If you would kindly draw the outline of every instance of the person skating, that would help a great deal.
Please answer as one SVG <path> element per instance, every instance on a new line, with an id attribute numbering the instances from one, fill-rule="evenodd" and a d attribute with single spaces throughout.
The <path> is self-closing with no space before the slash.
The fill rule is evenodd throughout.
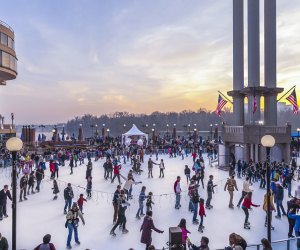
<path id="1" fill-rule="evenodd" d="M 54 195 L 53 200 L 56 200 L 58 197 L 59 190 L 57 182 L 54 178 L 53 181 L 53 186 L 52 190 L 53 188 L 53 193 L 55 196 Z"/>
<path id="2" fill-rule="evenodd" d="M 177 178 L 174 184 L 174 192 L 176 197 L 175 208 L 176 209 L 180 209 L 181 205 L 180 206 L 181 190 L 180 183 L 181 177 L 179 176 L 177 176 Z"/>
<path id="3" fill-rule="evenodd" d="M 293 209 L 290 209 L 288 212 L 288 218 L 293 219 L 295 222 L 294 227 L 295 235 L 296 237 L 300 237 L 300 215 L 298 207 L 295 214 L 293 214 Z M 297 250 L 299 250 L 300 248 L 300 238 L 298 238 L 297 241 Z"/>
<path id="4" fill-rule="evenodd" d="M 252 190 L 250 190 L 250 186 L 249 177 L 246 177 L 246 178 L 243 183 L 243 186 L 242 195 L 237 205 L 237 207 L 240 207 L 240 205 L 242 202 L 247 193 L 252 192 Z"/>
<path id="5" fill-rule="evenodd" d="M 159 165 L 160 173 L 159 178 L 164 178 L 164 172 L 165 166 L 162 158 L 161 161 Z"/>
<path id="6" fill-rule="evenodd" d="M 24 200 L 27 200 L 26 196 L 26 192 L 28 183 L 28 173 L 25 173 L 21 179 L 20 180 L 20 197 L 19 201 L 22 202 L 23 200 L 22 201 L 22 196 L 24 196 Z"/>
<path id="7" fill-rule="evenodd" d="M 80 196 L 77 202 L 79 209 L 80 210 L 82 214 L 84 214 L 83 211 L 83 205 L 84 201 L 87 202 L 87 200 L 85 199 L 83 194 L 80 194 Z"/>
<path id="8" fill-rule="evenodd" d="M 121 190 L 120 194 L 120 198 L 118 210 L 118 218 L 116 223 L 112 229 L 111 228 L 110 235 L 115 236 L 116 236 L 115 232 L 114 232 L 116 228 L 120 225 L 121 225 L 122 231 L 122 233 L 128 233 L 128 231 L 126 228 L 126 219 L 125 212 L 127 208 L 127 206 L 130 206 L 130 202 L 129 204 L 126 199 L 124 190 Z"/>
<path id="9" fill-rule="evenodd" d="M 256 205 L 252 203 L 252 192 L 249 192 L 244 198 L 244 200 L 242 204 L 242 208 L 245 214 L 244 228 L 246 229 L 250 229 L 250 222 L 248 222 L 249 214 L 249 210 L 251 207 L 252 206 L 256 207 L 260 207 L 260 205 Z"/>
<path id="10" fill-rule="evenodd" d="M 193 224 L 198 224 L 199 222 L 197 218 L 198 210 L 198 205 L 200 197 L 199 196 L 198 189 L 198 185 L 195 185 L 193 189 L 191 191 L 191 198 L 193 210 L 193 218 L 192 220 Z"/>
<path id="11" fill-rule="evenodd" d="M 87 198 L 90 199 L 91 199 L 92 193 L 92 176 L 90 176 L 89 178 L 88 176 L 87 183 L 86 191 L 87 193 Z"/>
<path id="12" fill-rule="evenodd" d="M 186 248 L 187 238 L 188 240 L 188 235 L 186 234 L 191 233 L 188 229 L 187 231 L 186 225 L 186 221 L 183 217 L 180 221 L 179 225 L 177 226 L 180 227 L 180 228 L 182 232 L 182 244 L 184 248 L 184 250 L 188 249 Z"/>
<path id="13" fill-rule="evenodd" d="M 69 165 L 71 170 L 70 175 L 74 174 L 73 173 L 74 162 L 74 158 L 72 155 L 69 163 Z"/>
<path id="14" fill-rule="evenodd" d="M 151 156 L 148 161 L 148 178 L 151 178 L 149 177 L 153 178 L 153 172 L 152 174 L 153 169 L 153 165 L 160 165 L 158 164 L 153 161 L 152 162 Z"/>
<path id="15" fill-rule="evenodd" d="M 146 188 L 146 186 L 143 186 L 140 193 L 139 198 L 139 208 L 137 212 L 136 217 L 138 219 L 140 219 L 140 217 L 146 215 L 143 212 L 144 202 L 146 198 L 147 198 L 145 194 Z"/>
<path id="16" fill-rule="evenodd" d="M 7 204 L 7 196 L 11 201 L 12 199 L 12 197 L 9 190 L 8 189 L 8 185 L 4 185 L 4 187 L 0 192 L 0 221 L 4 218 L 2 217 L 6 218 L 8 217 L 7 212 L 6 206 Z"/>
<path id="17" fill-rule="evenodd" d="M 184 173 L 186 177 L 187 181 L 187 185 L 189 182 L 189 181 L 191 178 L 190 179 L 191 169 L 187 166 L 189 165 L 185 165 Z"/>
<path id="18" fill-rule="evenodd" d="M 38 193 L 40 190 L 40 186 L 41 182 L 44 178 L 44 170 L 42 166 L 43 165 L 39 165 L 38 169 L 36 171 L 35 175 L 37 183 L 36 188 L 35 188 Z"/>
<path id="19" fill-rule="evenodd" d="M 214 185 L 213 182 L 213 175 L 211 175 L 210 174 L 209 179 L 207 186 L 207 194 L 206 207 L 207 209 L 211 209 L 214 207 L 211 205 L 212 195 L 214 192 L 214 187 L 218 186 L 216 185 Z"/>
<path id="20" fill-rule="evenodd" d="M 267 220 L 268 216 L 267 201 L 267 192 L 264 196 L 263 205 L 263 210 L 264 210 L 266 214 L 265 221 L 265 227 L 267 227 Z M 269 196 L 270 202 L 270 214 L 271 214 L 270 218 L 271 222 L 269 223 L 272 223 L 272 214 L 273 210 L 275 213 L 276 211 L 273 200 L 273 195 L 271 191 L 270 194 L 270 198 Z M 271 229 L 274 230 L 274 228 L 275 227 L 271 226 Z"/>
<path id="21" fill-rule="evenodd" d="M 71 244 L 72 234 L 74 230 L 74 236 L 76 244 L 80 245 L 80 243 L 78 235 L 78 231 L 79 217 L 81 220 L 83 225 L 85 225 L 85 222 L 82 214 L 80 210 L 79 210 L 76 202 L 74 202 L 71 208 L 67 214 L 66 217 L 67 220 L 66 225 L 68 229 L 67 245 L 67 249 L 71 249 L 72 248 Z"/>
<path id="22" fill-rule="evenodd" d="M 152 211 L 152 203 L 154 205 L 155 204 L 152 200 L 153 193 L 151 192 L 150 191 L 147 197 L 146 206 L 146 211 Z"/>
<path id="23" fill-rule="evenodd" d="M 151 238 L 152 230 L 153 230 L 159 233 L 163 233 L 164 231 L 157 229 L 154 225 L 152 217 L 152 211 L 147 211 L 147 212 L 142 225 L 141 226 L 140 231 L 142 231 L 141 239 L 141 243 L 145 244 L 147 250 L 150 245 L 151 245 L 152 241 L 152 236 Z"/>
<path id="24" fill-rule="evenodd" d="M 297 210 L 298 207 L 300 207 L 300 202 L 298 198 L 300 198 L 300 196 L 297 196 L 296 194 L 296 196 L 291 199 L 292 200 L 287 201 L 287 211 L 290 211 L 291 214 L 295 214 Z M 294 227 L 295 223 L 295 219 L 288 217 L 289 229 L 288 236 L 289 238 L 293 238 L 294 237 L 293 232 Z"/>
<path id="25" fill-rule="evenodd" d="M 284 189 L 280 183 L 278 183 L 277 186 L 276 200 L 277 210 L 277 215 L 274 217 L 280 219 L 281 217 L 281 212 L 282 210 L 282 215 L 285 216 L 287 215 L 284 208 L 282 204 L 284 197 Z"/>
<path id="26" fill-rule="evenodd" d="M 120 196 L 121 186 L 119 185 L 118 184 L 117 189 L 114 193 L 113 199 L 112 201 L 114 209 L 113 220 L 113 224 L 115 224 L 117 219 L 119 204 L 120 200 Z"/>
<path id="27" fill-rule="evenodd" d="M 51 239 L 51 235 L 50 234 L 46 234 L 43 238 L 43 243 L 38 245 L 35 249 L 34 247 L 34 250 L 56 250 L 56 249 L 53 243 L 50 243 Z"/>
<path id="28" fill-rule="evenodd" d="M 72 202 L 72 200 L 74 197 L 73 189 L 72 188 L 71 183 L 68 183 L 67 187 L 64 190 L 64 201 L 65 199 L 64 213 L 67 214 L 67 208 L 70 209 Z"/>
<path id="29" fill-rule="evenodd" d="M 226 191 L 226 187 L 228 191 L 230 196 L 229 204 L 229 208 L 234 208 L 233 201 L 232 203 L 233 199 L 233 193 L 235 188 L 237 192 L 238 190 L 235 179 L 234 180 L 234 175 L 232 175 L 231 178 L 228 179 L 225 185 L 224 190 L 225 191 Z"/>
<path id="30" fill-rule="evenodd" d="M 28 184 L 28 188 L 27 195 L 29 195 L 30 193 L 30 188 L 31 190 L 31 194 L 36 194 L 35 193 L 33 190 L 35 181 L 35 173 L 36 172 L 32 171 L 29 176 Z"/>
<path id="31" fill-rule="evenodd" d="M 200 223 L 198 229 L 199 232 L 203 233 L 203 229 L 205 228 L 203 224 L 203 219 L 204 215 L 206 217 L 205 209 L 204 204 L 204 199 L 200 198 L 200 205 L 199 209 Z"/>
<path id="32" fill-rule="evenodd" d="M 120 179 L 120 173 L 121 165 L 118 165 L 116 159 L 114 162 L 114 168 L 113 166 L 114 170 L 114 175 L 111 181 L 112 184 L 117 176 L 119 184 L 123 184 L 122 183 Z"/>
<path id="33" fill-rule="evenodd" d="M 91 159 L 89 159 L 88 164 L 85 166 L 87 167 L 86 170 L 86 179 L 87 179 L 92 176 L 92 172 L 93 166 Z"/>
<path id="34" fill-rule="evenodd" d="M 131 192 L 129 195 L 129 190 L 131 189 L 133 184 L 135 185 L 143 183 L 141 182 L 135 182 L 132 176 L 129 176 L 127 180 L 126 180 L 124 184 L 123 189 L 124 190 L 126 195 L 127 195 L 127 201 L 130 198 L 131 194 Z"/>

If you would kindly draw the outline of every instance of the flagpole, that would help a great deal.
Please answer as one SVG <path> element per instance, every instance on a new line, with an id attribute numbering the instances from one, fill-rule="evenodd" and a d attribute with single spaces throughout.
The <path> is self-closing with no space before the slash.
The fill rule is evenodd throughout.
<path id="1" fill-rule="evenodd" d="M 234 103 L 231 101 L 224 95 L 218 90 L 218 93 L 221 95 L 228 101 L 232 104 Z"/>
<path id="2" fill-rule="evenodd" d="M 278 102 L 284 97 L 292 90 L 297 86 L 295 85 L 290 89 L 279 99 L 276 101 Z"/>

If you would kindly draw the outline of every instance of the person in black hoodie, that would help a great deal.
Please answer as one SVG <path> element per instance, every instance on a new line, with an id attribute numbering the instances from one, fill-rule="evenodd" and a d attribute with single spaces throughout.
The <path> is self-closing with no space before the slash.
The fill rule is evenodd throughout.
<path id="1" fill-rule="evenodd" d="M 40 190 L 40 186 L 41 182 L 44 177 L 44 171 L 41 165 L 40 164 L 37 170 L 36 169 L 35 175 L 37 182 L 36 188 L 35 188 L 37 191 L 38 193 Z"/>
<path id="2" fill-rule="evenodd" d="M 11 201 L 12 199 L 9 189 L 8 191 L 8 185 L 4 185 L 4 187 L 0 192 L 0 220 L 2 220 L 4 215 L 5 218 L 8 217 L 6 209 L 7 200 L 7 196 Z"/>
<path id="3" fill-rule="evenodd" d="M 31 194 L 30 193 L 29 191 L 30 191 L 31 188 L 31 193 L 34 194 L 35 192 L 33 191 L 35 180 L 35 175 L 33 170 L 30 174 L 28 182 L 28 188 L 27 195 Z"/>
<path id="4" fill-rule="evenodd" d="M 64 214 L 67 214 L 67 208 L 69 209 L 71 208 L 72 200 L 74 197 L 73 189 L 72 188 L 71 183 L 68 183 L 67 187 L 64 190 L 64 197 L 65 201 Z"/>
<path id="5" fill-rule="evenodd" d="M 191 171 L 189 167 L 187 166 L 189 165 L 185 165 L 184 174 L 186 175 L 187 183 L 188 184 L 190 179 L 190 175 Z"/>
<path id="6" fill-rule="evenodd" d="M 27 200 L 26 196 L 26 192 L 28 183 L 28 173 L 25 173 L 21 179 L 20 180 L 20 197 L 19 201 L 21 202 L 23 201 L 22 199 L 23 194 L 24 196 L 24 200 Z"/>
<path id="7" fill-rule="evenodd" d="M 282 209 L 282 214 L 283 216 L 287 216 L 287 213 L 286 213 L 282 204 L 284 197 L 284 190 L 281 184 L 280 183 L 276 184 L 277 188 L 276 197 L 277 212 L 277 216 L 274 217 L 280 219 L 281 217 L 281 211 Z"/>

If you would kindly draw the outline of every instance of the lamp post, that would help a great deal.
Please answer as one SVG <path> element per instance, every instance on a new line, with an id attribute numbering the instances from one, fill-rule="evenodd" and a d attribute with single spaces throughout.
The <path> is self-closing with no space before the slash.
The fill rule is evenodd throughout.
<path id="1" fill-rule="evenodd" d="M 190 137 L 191 132 L 190 127 L 192 125 L 188 124 L 188 136 Z"/>
<path id="2" fill-rule="evenodd" d="M 110 130 L 108 127 L 107 132 L 108 137 L 109 139 L 109 134 Z"/>
<path id="3" fill-rule="evenodd" d="M 167 139 L 169 135 L 169 124 L 165 125 L 167 126 Z"/>
<path id="4" fill-rule="evenodd" d="M 299 158 L 299 154 L 300 142 L 299 136 L 300 134 L 300 128 L 297 128 L 297 155 Z"/>
<path id="5" fill-rule="evenodd" d="M 126 130 L 126 124 L 124 122 L 123 127 L 123 131 L 125 134 Z"/>
<path id="6" fill-rule="evenodd" d="M 12 154 L 12 186 L 13 190 L 12 195 L 12 250 L 16 250 L 16 237 L 17 231 L 16 233 L 17 207 L 17 201 L 16 203 L 17 197 L 17 179 L 16 158 L 17 152 L 21 150 L 23 146 L 23 141 L 16 137 L 11 137 L 11 138 L 7 140 L 6 145 L 7 150 L 9 150 Z"/>
<path id="7" fill-rule="evenodd" d="M 95 132 L 95 136 L 97 140 L 98 137 L 98 126 L 99 125 L 95 124 L 95 129 L 96 127 Z"/>
<path id="8" fill-rule="evenodd" d="M 146 132 L 148 135 L 148 124 L 146 124 Z"/>
<path id="9" fill-rule="evenodd" d="M 266 161 L 267 169 L 266 173 L 267 177 L 267 231 L 268 241 L 271 242 L 271 216 L 270 197 L 271 193 L 270 192 L 270 150 L 275 144 L 275 139 L 273 136 L 269 135 L 266 135 L 261 138 L 261 143 L 266 149 Z"/>
<path id="10" fill-rule="evenodd" d="M 211 123 L 210 125 L 210 141 L 212 141 L 212 136 L 213 132 L 212 129 L 213 125 Z"/>

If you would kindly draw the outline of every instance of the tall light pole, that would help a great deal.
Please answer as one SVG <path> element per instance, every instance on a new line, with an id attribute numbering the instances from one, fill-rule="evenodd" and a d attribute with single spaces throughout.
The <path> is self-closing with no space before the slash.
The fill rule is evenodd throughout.
<path id="1" fill-rule="evenodd" d="M 23 141 L 16 137 L 11 137 L 11 138 L 7 140 L 6 145 L 7 150 L 9 150 L 12 154 L 12 186 L 13 190 L 12 195 L 12 250 L 16 250 L 16 239 L 17 229 L 16 225 L 17 217 L 17 175 L 16 162 L 16 158 L 17 152 L 21 150 L 23 146 Z"/>
<path id="2" fill-rule="evenodd" d="M 125 134 L 126 130 L 126 124 L 124 122 L 123 127 L 123 131 Z"/>
<path id="3" fill-rule="evenodd" d="M 297 128 L 297 155 L 299 158 L 299 154 L 300 142 L 300 137 L 299 139 L 300 132 L 300 128 Z"/>
<path id="4" fill-rule="evenodd" d="M 169 135 L 169 124 L 165 125 L 167 126 L 167 139 Z"/>
<path id="5" fill-rule="evenodd" d="M 271 242 L 271 214 L 270 197 L 271 193 L 270 192 L 270 150 L 275 144 L 275 139 L 273 136 L 269 135 L 266 135 L 261 138 L 261 143 L 266 149 L 266 161 L 267 169 L 266 173 L 267 177 L 267 231 L 268 241 Z"/>
<path id="6" fill-rule="evenodd" d="M 210 125 L 210 141 L 212 141 L 212 136 L 213 132 L 212 129 L 213 125 L 211 123 Z"/>

